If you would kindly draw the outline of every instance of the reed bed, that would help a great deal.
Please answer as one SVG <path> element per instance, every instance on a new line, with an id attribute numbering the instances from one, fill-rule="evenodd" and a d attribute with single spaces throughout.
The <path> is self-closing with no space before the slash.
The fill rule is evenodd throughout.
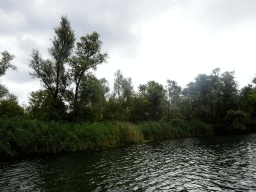
<path id="1" fill-rule="evenodd" d="M 190 121 L 186 121 L 179 124 L 172 125 L 174 124 L 171 123 L 159 122 L 144 122 L 137 124 L 138 129 L 142 132 L 145 140 L 151 140 L 168 139 L 186 137 L 190 137 L 207 136 L 212 135 L 214 134 L 214 130 L 211 124 L 206 124 L 198 120 L 192 120 Z"/>
<path id="2" fill-rule="evenodd" d="M 19 118 L 13 118 L 11 119 L 0 119 L 0 154 L 5 154 L 9 156 L 16 156 L 20 154 L 43 153 L 48 152 L 52 153 L 61 152 L 69 152 L 90 149 L 97 149 L 123 145 L 128 144 L 134 144 L 141 143 L 146 140 L 159 139 L 166 139 L 182 137 L 201 136 L 214 134 L 211 126 L 202 123 L 198 121 L 192 122 L 185 122 L 184 124 L 174 127 L 171 123 L 153 122 L 144 122 L 137 124 L 133 124 L 125 122 L 112 122 L 90 123 L 85 122 L 75 123 L 45 122 L 35 121 Z"/>

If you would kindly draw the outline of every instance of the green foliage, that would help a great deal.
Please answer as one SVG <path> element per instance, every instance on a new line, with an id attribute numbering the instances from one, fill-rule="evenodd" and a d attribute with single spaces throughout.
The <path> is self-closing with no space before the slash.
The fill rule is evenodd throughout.
<path id="1" fill-rule="evenodd" d="M 9 91 L 8 90 L 5 86 L 0 84 L 0 102 L 2 100 L 9 95 Z"/>
<path id="2" fill-rule="evenodd" d="M 140 85 L 140 88 L 143 93 L 142 95 L 144 96 L 144 102 L 148 104 L 144 106 L 147 107 L 144 109 L 145 113 L 144 114 L 149 117 L 147 117 L 147 118 L 152 121 L 157 121 L 161 119 L 163 114 L 164 108 L 163 104 L 166 102 L 164 102 L 166 99 L 166 91 L 163 87 L 163 86 L 158 83 L 154 81 L 147 81 L 149 82 L 145 85 Z M 145 92 L 143 91 L 146 86 L 146 90 Z"/>
<path id="3" fill-rule="evenodd" d="M 232 109 L 234 110 L 238 109 L 238 95 L 237 84 L 234 78 L 234 72 L 225 72 L 220 75 L 220 69 L 218 68 L 213 70 L 211 75 L 200 74 L 196 77 L 196 81 L 189 83 L 183 91 L 183 95 L 185 96 L 185 99 L 189 101 L 193 109 L 193 113 L 192 111 L 193 116 L 189 118 L 198 118 L 202 121 L 215 124 L 223 121 L 227 111 Z"/>
<path id="4" fill-rule="evenodd" d="M 51 96 L 54 100 L 58 98 L 62 98 L 67 88 L 70 84 L 70 78 L 68 73 L 65 69 L 65 65 L 68 61 L 73 49 L 75 41 L 75 32 L 71 28 L 70 23 L 67 18 L 63 16 L 61 19 L 60 26 L 54 29 L 56 35 L 52 41 L 52 46 L 49 50 L 49 53 L 52 57 L 52 59 L 43 60 L 38 50 L 33 50 L 29 66 L 34 70 L 34 73 L 31 73 L 31 77 L 40 78 L 44 84 L 46 89 L 50 92 Z"/>
<path id="5" fill-rule="evenodd" d="M 141 132 L 137 128 L 136 126 L 128 123 L 112 122 L 114 123 L 85 123 L 87 122 L 71 124 L 52 122 L 48 122 L 48 123 L 17 118 L 7 119 L 5 120 L 0 118 L 0 154 L 4 153 L 11 156 L 26 153 L 34 153 L 53 152 L 53 153 L 65 151 L 73 151 L 102 148 L 142 142 L 144 138 Z"/>
<path id="6" fill-rule="evenodd" d="M 248 108 L 248 110 L 252 118 L 256 118 L 256 92 L 255 90 L 253 91 L 248 95 L 248 99 L 247 101 L 249 105 Z"/>
<path id="7" fill-rule="evenodd" d="M 98 33 L 94 32 L 91 35 L 87 34 L 87 35 L 80 38 L 81 41 L 77 43 L 75 55 L 69 60 L 69 64 L 71 68 L 70 71 L 70 76 L 72 80 L 73 80 L 75 84 L 75 88 L 73 104 L 73 109 L 75 118 L 80 118 L 78 117 L 79 115 L 80 105 L 83 105 L 83 102 L 81 102 L 83 99 L 83 92 L 87 89 L 83 87 L 87 84 L 87 88 L 89 83 L 84 82 L 88 79 L 88 74 L 86 77 L 86 72 L 88 73 L 89 70 L 92 69 L 96 70 L 97 66 L 103 63 L 104 61 L 105 63 L 108 56 L 107 53 L 102 54 L 100 51 L 101 51 L 101 47 L 102 43 L 99 38 L 100 37 Z"/>
<path id="8" fill-rule="evenodd" d="M 90 35 L 82 36 L 75 46 L 75 33 L 71 28 L 70 23 L 66 16 L 62 16 L 61 19 L 60 26 L 54 29 L 56 35 L 52 41 L 52 46 L 49 50 L 49 54 L 51 55 L 52 59 L 43 60 L 40 55 L 38 50 L 33 50 L 31 57 L 30 66 L 34 71 L 31 75 L 36 78 L 40 78 L 44 84 L 45 88 L 48 92 L 47 98 L 51 101 L 49 103 L 52 107 L 54 114 L 50 114 L 48 119 L 58 120 L 62 118 L 60 114 L 61 110 L 65 108 L 63 105 L 65 101 L 69 103 L 69 107 L 72 112 L 73 117 L 70 119 L 75 120 L 81 118 L 80 112 L 81 104 L 83 109 L 87 107 L 87 103 L 84 104 L 81 92 L 85 89 L 83 87 L 86 76 L 89 70 L 92 69 L 96 70 L 97 66 L 98 65 L 106 61 L 107 53 L 102 54 L 100 51 L 102 43 L 99 38 L 99 33 L 94 32 Z M 69 89 L 72 82 L 76 89 Z M 74 46 L 76 51 L 72 55 Z M 66 67 L 69 64 L 70 68 Z"/>
<path id="9" fill-rule="evenodd" d="M 35 120 L 35 119 L 45 121 L 57 120 L 58 121 L 65 119 L 66 113 L 66 107 L 64 103 L 58 98 L 54 100 L 51 96 L 49 91 L 47 90 L 39 90 L 31 93 L 29 100 L 28 114 L 29 118 Z"/>
<path id="10" fill-rule="evenodd" d="M 212 135 L 214 134 L 214 130 L 212 125 L 210 124 L 205 123 L 202 121 L 198 119 L 193 119 L 191 120 L 185 121 L 183 125 L 181 127 L 184 132 L 190 136 L 203 136 Z"/>
<path id="11" fill-rule="evenodd" d="M 211 127 L 198 121 L 194 123 L 185 123 L 186 126 L 179 127 L 175 127 L 168 123 L 154 122 L 144 122 L 134 125 L 136 124 L 114 121 L 116 122 L 88 123 L 84 122 L 69 124 L 70 123 L 48 122 L 43 122 L 35 120 L 34 121 L 18 118 L 4 119 L 0 118 L 0 154 L 6 154 L 10 156 L 20 155 L 18 154 L 41 153 L 49 152 L 51 153 L 82 150 L 103 148 L 128 144 L 140 143 L 145 140 L 160 139 L 165 139 L 181 137 L 196 136 L 201 136 L 213 134 Z M 201 132 L 197 132 L 196 130 L 201 130 Z"/>
<path id="12" fill-rule="evenodd" d="M 103 116 L 105 121 L 122 121 L 126 122 L 129 120 L 130 114 L 130 110 L 131 109 L 127 108 L 126 102 L 123 98 L 119 98 L 117 99 L 112 96 L 113 97 L 110 97 L 108 101 L 106 101 L 104 106 L 105 106 L 103 110 Z"/>
<path id="13" fill-rule="evenodd" d="M 9 118 L 18 116 L 19 117 L 24 115 L 24 109 L 20 106 L 19 105 L 17 101 L 13 99 L 8 99 L 10 100 L 2 100 L 0 103 L 0 117 L 5 118 Z"/>
<path id="14" fill-rule="evenodd" d="M 148 114 L 149 106 L 149 102 L 147 98 L 145 98 L 145 95 L 140 95 L 142 94 L 134 96 L 131 102 L 131 108 L 129 120 L 130 121 L 134 123 L 140 122 L 143 121 L 147 121 L 149 119 Z"/>
<path id="15" fill-rule="evenodd" d="M 129 78 L 124 78 L 121 71 L 119 70 L 117 70 L 116 74 L 115 72 L 114 89 L 114 96 L 118 96 L 116 97 L 118 98 L 122 97 L 124 100 L 128 100 L 132 97 L 134 90 L 133 92 L 132 80 L 129 76 Z"/>
<path id="16" fill-rule="evenodd" d="M 1 114 L 5 116 L 6 117 L 15 115 L 16 112 L 13 112 L 18 109 L 11 101 L 16 102 L 17 102 L 17 97 L 12 94 L 10 94 L 8 90 L 4 85 L 0 84 L 0 102 L 4 100 L 9 100 L 7 101 L 3 101 L 5 102 L 1 104 L 2 106 L 0 109 L 1 110 L 2 110 Z M 0 54 L 2 54 L 2 58 L 0 62 L 0 77 L 4 75 L 5 75 L 7 69 L 10 68 L 14 70 L 18 70 L 16 69 L 18 68 L 10 63 L 15 57 L 14 55 L 10 55 L 7 51 L 5 51 Z M 12 110 L 10 107 L 11 105 L 15 106 L 15 109 Z M 7 111 L 2 111 L 6 108 Z M 18 103 L 17 104 L 18 106 Z"/>
<path id="17" fill-rule="evenodd" d="M 79 96 L 79 98 L 76 103 L 75 107 L 76 109 L 73 108 L 71 113 L 69 114 L 71 115 L 73 120 L 91 121 L 92 122 L 97 121 L 101 121 L 103 118 L 103 112 L 105 105 L 105 95 L 109 88 L 105 86 L 106 80 L 104 79 L 98 80 L 95 76 L 91 75 L 89 77 L 89 75 L 85 77 L 84 77 L 81 83 L 81 88 Z"/>
<path id="18" fill-rule="evenodd" d="M 138 124 L 137 125 L 139 130 L 143 133 L 145 140 L 162 139 L 178 138 L 183 137 L 203 136 L 212 135 L 214 134 L 213 128 L 211 125 L 203 123 L 202 121 L 198 120 L 195 120 L 191 121 L 179 122 L 179 124 L 173 125 L 172 123 L 158 122 L 142 122 Z"/>
<path id="19" fill-rule="evenodd" d="M 0 77 L 4 75 L 5 75 L 7 69 L 10 68 L 14 70 L 18 69 L 17 68 L 17 67 L 11 64 L 10 61 L 14 59 L 15 57 L 14 55 L 10 55 L 7 51 L 5 51 L 0 54 L 2 54 L 2 58 L 0 62 Z"/>
<path id="20" fill-rule="evenodd" d="M 244 131 L 248 128 L 246 127 L 248 123 L 247 117 L 247 114 L 243 111 L 239 110 L 235 111 L 233 110 L 229 110 L 225 118 L 228 129 L 232 131 L 232 130 L 239 131 Z"/>

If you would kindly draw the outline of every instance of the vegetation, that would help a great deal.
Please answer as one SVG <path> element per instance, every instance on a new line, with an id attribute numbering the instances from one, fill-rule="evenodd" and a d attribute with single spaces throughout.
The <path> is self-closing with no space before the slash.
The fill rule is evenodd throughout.
<path id="1" fill-rule="evenodd" d="M 32 51 L 29 65 L 34 71 L 30 76 L 40 79 L 44 86 L 43 88 L 30 94 L 27 107 L 20 106 L 17 97 L 9 92 L 7 87 L 0 83 L 0 152 L 12 155 L 20 153 L 72 151 L 122 145 L 128 143 L 137 143 L 147 140 L 210 135 L 215 134 L 237 134 L 256 131 L 256 78 L 247 86 L 239 90 L 233 70 L 221 73 L 219 68 L 214 69 L 210 75 L 200 74 L 184 88 L 180 87 L 175 80 L 167 80 L 166 87 L 152 80 L 144 84 L 139 85 L 137 93 L 133 88 L 131 77 L 124 77 L 119 69 L 114 75 L 114 91 L 110 92 L 108 81 L 104 79 L 97 79 L 92 72 L 97 69 L 97 66 L 107 61 L 108 53 L 101 53 L 102 44 L 99 34 L 95 32 L 81 37 L 79 42 L 76 41 L 74 32 L 67 17 L 63 16 L 59 26 L 54 29 L 56 35 L 52 40 L 52 45 L 49 49 L 50 59 L 43 59 L 37 49 Z M 0 77 L 4 75 L 8 69 L 16 70 L 16 66 L 10 63 L 15 57 L 4 50 L 0 63 Z"/>
<path id="2" fill-rule="evenodd" d="M 88 123 L 84 122 L 76 123 L 44 122 L 34 120 L 34 121 L 22 118 L 12 118 L 8 119 L 0 119 L 0 154 L 5 154 L 11 156 L 22 154 L 38 153 L 53 152 L 53 153 L 65 151 L 75 151 L 89 149 L 94 149 L 118 146 L 126 144 L 131 144 L 140 143 L 145 140 L 174 138 L 179 137 L 210 135 L 213 130 L 211 126 L 200 122 L 192 123 L 194 125 L 189 124 L 185 124 L 181 127 L 173 127 L 171 124 L 154 122 L 146 122 L 136 125 L 126 122 L 120 122 L 116 121 L 114 122 Z"/>

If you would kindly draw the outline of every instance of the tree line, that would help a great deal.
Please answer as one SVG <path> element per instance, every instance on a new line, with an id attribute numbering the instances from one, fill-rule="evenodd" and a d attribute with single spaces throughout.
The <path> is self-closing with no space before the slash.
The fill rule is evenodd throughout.
<path id="1" fill-rule="evenodd" d="M 167 80 L 165 87 L 152 79 L 145 84 L 139 85 L 137 93 L 133 87 L 131 77 L 124 77 L 121 71 L 117 70 L 115 74 L 114 89 L 111 93 L 108 82 L 105 78 L 101 79 L 96 78 L 92 72 L 101 64 L 107 61 L 108 54 L 101 52 L 102 41 L 100 39 L 100 35 L 96 32 L 82 36 L 78 42 L 76 42 L 75 33 L 72 29 L 69 21 L 66 16 L 62 16 L 60 25 L 54 29 L 55 35 L 52 40 L 52 45 L 48 50 L 50 59 L 43 59 L 38 49 L 33 50 L 30 57 L 29 66 L 33 69 L 33 73 L 29 74 L 34 78 L 39 78 L 43 84 L 43 89 L 30 93 L 29 99 L 27 107 L 23 107 L 18 104 L 17 96 L 11 94 L 5 86 L 0 83 L 0 118 L 9 118 L 18 116 L 33 120 L 50 121 L 64 121 L 73 122 L 86 121 L 90 122 L 109 121 L 123 121 L 135 123 L 145 121 L 160 121 L 167 122 L 177 125 L 181 124 L 188 120 L 197 119 L 203 122 L 215 125 L 216 130 L 224 129 L 241 130 L 252 129 L 256 123 L 255 119 L 256 115 L 256 78 L 248 85 L 239 90 L 233 71 L 228 71 L 221 73 L 219 68 L 213 69 L 210 75 L 200 74 L 183 89 L 175 80 Z M 16 66 L 12 65 L 11 61 L 16 57 L 4 51 L 0 63 L 0 77 L 4 75 L 7 69 L 11 69 L 16 70 Z"/>

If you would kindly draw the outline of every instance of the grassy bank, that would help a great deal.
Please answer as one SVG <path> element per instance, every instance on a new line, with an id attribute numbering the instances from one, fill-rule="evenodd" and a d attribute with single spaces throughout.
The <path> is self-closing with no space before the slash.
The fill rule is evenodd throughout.
<path id="1" fill-rule="evenodd" d="M 21 154 L 39 153 L 48 152 L 65 152 L 92 149 L 103 148 L 128 144 L 140 143 L 146 140 L 159 139 L 165 139 L 183 137 L 187 137 L 211 135 L 213 134 L 213 128 L 209 125 L 207 125 L 199 121 L 186 122 L 181 125 L 175 127 L 167 123 L 147 122 L 136 124 L 121 122 L 95 123 L 85 123 L 87 122 L 73 124 L 65 123 L 44 122 L 27 120 L 25 119 L 14 118 L 10 119 L 0 119 L 0 154 L 5 154 L 9 156 L 15 156 Z"/>

